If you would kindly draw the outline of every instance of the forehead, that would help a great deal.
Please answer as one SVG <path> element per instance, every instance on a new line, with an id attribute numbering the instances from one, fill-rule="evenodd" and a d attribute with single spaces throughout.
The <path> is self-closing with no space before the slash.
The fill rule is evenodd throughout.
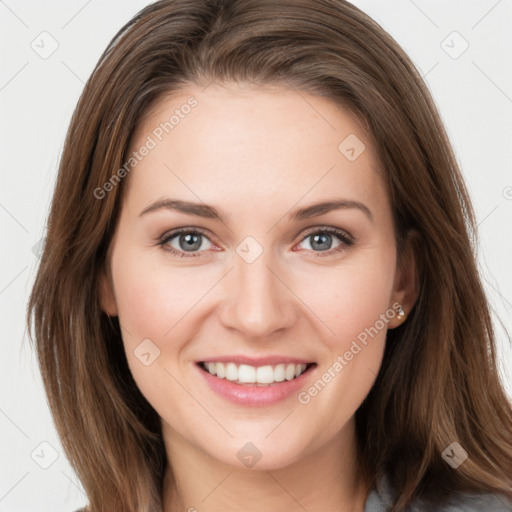
<path id="1" fill-rule="evenodd" d="M 246 84 L 212 84 L 204 88 L 192 85 L 157 101 L 137 128 L 130 151 L 140 153 L 144 145 L 151 148 L 144 157 L 137 159 L 130 174 L 128 194 L 141 205 L 166 194 L 217 204 L 219 200 L 236 207 L 259 202 L 268 205 L 268 199 L 279 198 L 282 204 L 292 206 L 303 199 L 308 202 L 328 196 L 358 196 L 350 198 L 365 201 L 385 201 L 386 192 L 371 137 L 353 114 L 324 98 L 295 90 L 276 87 L 258 87 Z"/>

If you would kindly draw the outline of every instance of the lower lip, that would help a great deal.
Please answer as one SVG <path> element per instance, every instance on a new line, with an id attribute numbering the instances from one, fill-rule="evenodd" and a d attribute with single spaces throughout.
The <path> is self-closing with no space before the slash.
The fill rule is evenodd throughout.
<path id="1" fill-rule="evenodd" d="M 282 401 L 299 391 L 314 370 L 316 366 L 311 366 L 300 376 L 289 381 L 285 381 L 267 386 L 249 385 L 242 385 L 234 383 L 224 378 L 219 378 L 202 369 L 199 365 L 196 365 L 198 370 L 212 390 L 218 394 L 236 404 L 253 407 L 258 407 L 272 405 Z"/>

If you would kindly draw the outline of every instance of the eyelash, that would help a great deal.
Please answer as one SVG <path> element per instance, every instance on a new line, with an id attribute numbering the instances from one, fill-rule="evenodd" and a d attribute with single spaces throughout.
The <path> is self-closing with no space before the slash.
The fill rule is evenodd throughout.
<path id="1" fill-rule="evenodd" d="M 337 228 L 329 227 L 323 227 L 319 228 L 313 228 L 303 235 L 299 243 L 301 243 L 312 235 L 319 234 L 324 234 L 335 235 L 343 243 L 336 248 L 325 251 L 312 251 L 316 257 L 326 257 L 346 250 L 355 244 L 352 238 L 346 231 Z M 181 228 L 170 232 L 166 233 L 159 238 L 158 245 L 175 256 L 180 257 L 199 257 L 203 251 L 191 252 L 179 251 L 170 246 L 166 246 L 167 243 L 177 236 L 183 233 L 201 235 L 210 240 L 205 232 L 199 228 Z"/>

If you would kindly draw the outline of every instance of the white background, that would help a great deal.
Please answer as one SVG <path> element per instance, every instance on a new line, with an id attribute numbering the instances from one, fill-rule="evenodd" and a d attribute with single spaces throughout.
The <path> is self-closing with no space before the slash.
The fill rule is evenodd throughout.
<path id="1" fill-rule="evenodd" d="M 0 512 L 72 512 L 87 501 L 64 455 L 51 420 L 37 367 L 26 337 L 24 319 L 26 304 L 38 261 L 33 248 L 44 235 L 44 226 L 66 129 L 84 83 L 110 39 L 124 23 L 149 2 L 133 0 L 121 2 L 90 0 L 32 1 L 0 0 L 1 65 L 0 70 L 0 227 L 1 231 L 0 272 L 1 355 L 0 434 Z M 479 260 L 487 291 L 495 312 L 508 330 L 512 333 L 512 243 L 511 239 L 512 203 L 512 0 L 357 0 L 356 4 L 378 21 L 405 49 L 426 79 L 446 124 L 467 181 L 477 214 L 480 235 Z M 496 319 L 506 391 L 512 396 L 512 353 L 502 328 Z M 45 48 L 51 48 L 51 37 L 59 44 L 57 50 L 45 60 L 30 47 L 33 41 L 41 46 L 41 37 L 47 38 Z M 38 464 L 50 463 L 54 449 L 57 460 L 46 470 Z M 466 44 L 470 47 L 459 56 Z M 39 36 L 45 30 L 50 36 Z"/>

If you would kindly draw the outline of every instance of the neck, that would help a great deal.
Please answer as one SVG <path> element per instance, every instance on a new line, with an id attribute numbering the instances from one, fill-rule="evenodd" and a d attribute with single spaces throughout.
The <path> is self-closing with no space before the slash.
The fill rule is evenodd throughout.
<path id="1" fill-rule="evenodd" d="M 327 444 L 320 447 L 286 466 L 268 470 L 244 469 L 222 463 L 190 443 L 169 427 L 164 427 L 164 436 L 169 464 L 165 473 L 163 496 L 163 512 L 204 511 L 217 511 L 232 512 L 242 510 L 249 512 L 262 511 L 279 512 L 283 510 L 317 512 L 363 512 L 368 490 L 358 471 L 354 426 L 352 422 Z"/>

